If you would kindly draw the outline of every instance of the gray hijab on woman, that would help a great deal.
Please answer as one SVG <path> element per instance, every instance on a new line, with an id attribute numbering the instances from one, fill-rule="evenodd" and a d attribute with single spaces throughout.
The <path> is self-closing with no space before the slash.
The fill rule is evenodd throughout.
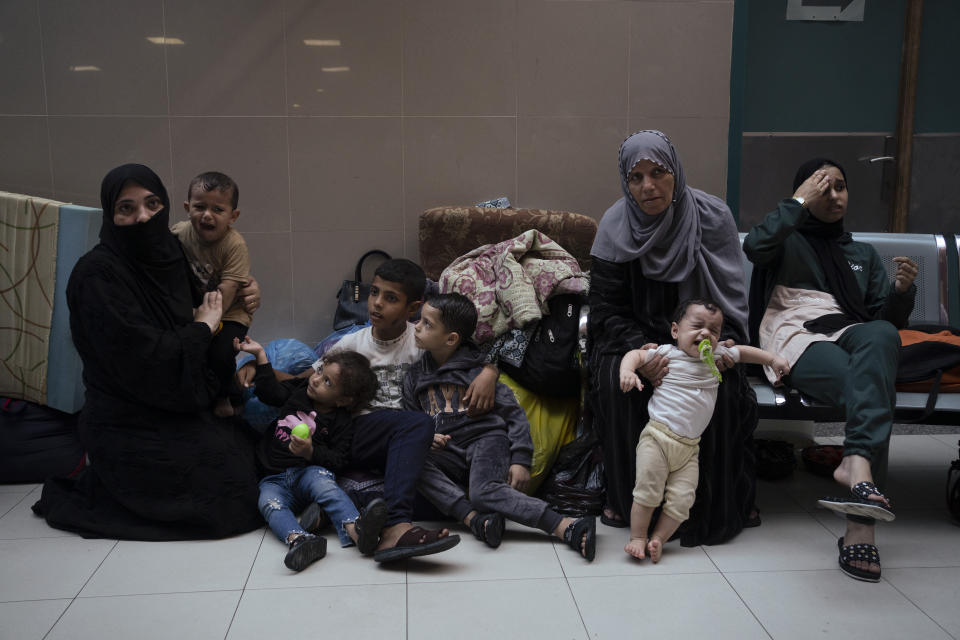
<path id="1" fill-rule="evenodd" d="M 722 306 L 726 321 L 737 323 L 741 335 L 746 336 L 747 316 L 747 300 L 742 255 L 735 223 L 727 205 L 719 198 L 687 186 L 683 169 L 672 143 L 660 131 L 646 130 L 633 134 L 622 143 L 619 153 L 620 182 L 624 196 L 607 209 L 600 223 L 590 255 L 610 262 L 623 263 L 638 261 L 644 276 L 652 280 L 679 283 L 680 300 L 708 296 Z M 670 172 L 674 178 L 674 191 L 671 205 L 659 215 L 646 215 L 628 190 L 627 175 L 641 160 L 649 160 Z"/>

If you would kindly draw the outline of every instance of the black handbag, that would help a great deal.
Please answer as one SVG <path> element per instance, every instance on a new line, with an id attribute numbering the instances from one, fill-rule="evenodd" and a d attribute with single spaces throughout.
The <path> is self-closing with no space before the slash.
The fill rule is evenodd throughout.
<path id="1" fill-rule="evenodd" d="M 333 330 L 339 330 L 354 324 L 363 324 L 369 320 L 367 304 L 370 289 L 370 285 L 362 282 L 362 268 L 365 260 L 372 255 L 380 255 L 389 261 L 392 256 L 381 250 L 372 250 L 363 254 L 357 263 L 355 270 L 355 280 L 344 280 L 337 295 L 338 302 L 334 317 Z"/>
<path id="2" fill-rule="evenodd" d="M 561 294 L 548 299 L 549 314 L 542 317 L 530 340 L 519 368 L 504 362 L 499 363 L 499 368 L 525 388 L 535 393 L 555 397 L 579 397 L 581 388 L 581 369 L 578 355 L 581 308 L 587 301 L 581 294 Z"/>

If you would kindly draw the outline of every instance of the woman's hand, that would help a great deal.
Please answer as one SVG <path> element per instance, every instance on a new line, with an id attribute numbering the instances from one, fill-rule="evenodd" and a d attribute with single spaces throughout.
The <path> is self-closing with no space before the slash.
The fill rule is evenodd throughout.
<path id="1" fill-rule="evenodd" d="M 811 203 L 819 200 L 829 190 L 830 184 L 830 177 L 825 169 L 818 169 L 798 187 L 792 198 L 802 198 L 804 201 L 804 207 L 809 209 Z"/>
<path id="2" fill-rule="evenodd" d="M 893 261 L 898 264 L 895 276 L 895 283 L 894 287 L 897 293 L 904 293 L 914 281 L 919 271 L 918 266 L 914 261 L 907 257 L 894 257 Z"/>
<path id="3" fill-rule="evenodd" d="M 261 293 L 258 283 L 255 278 L 251 275 L 246 283 L 237 291 L 236 296 L 242 300 L 244 310 L 248 313 L 253 314 L 260 307 L 261 301 Z"/>
<path id="4" fill-rule="evenodd" d="M 222 315 L 222 295 L 219 290 L 216 290 L 205 293 L 202 301 L 199 307 L 194 310 L 194 321 L 205 323 L 210 328 L 211 334 L 215 333 L 219 326 Z"/>
<path id="5" fill-rule="evenodd" d="M 659 354 L 652 354 L 647 358 L 646 362 L 637 368 L 641 376 L 651 382 L 654 387 L 659 386 L 669 371 L 669 359 Z M 642 350 L 655 349 L 659 346 L 654 343 L 649 343 L 641 347 Z"/>

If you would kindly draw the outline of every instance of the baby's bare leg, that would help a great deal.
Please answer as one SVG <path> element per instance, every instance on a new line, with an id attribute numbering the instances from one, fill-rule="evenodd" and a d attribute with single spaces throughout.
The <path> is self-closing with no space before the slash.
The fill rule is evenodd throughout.
<path id="1" fill-rule="evenodd" d="M 626 553 L 638 559 L 644 559 L 646 551 L 648 531 L 651 518 L 654 508 L 641 505 L 634 501 L 631 508 L 630 521 L 630 539 L 624 549 Z"/>
<path id="2" fill-rule="evenodd" d="M 648 551 L 653 562 L 656 563 L 660 560 L 663 544 L 670 539 L 682 522 L 671 517 L 662 511 L 660 516 L 648 543 Z"/>

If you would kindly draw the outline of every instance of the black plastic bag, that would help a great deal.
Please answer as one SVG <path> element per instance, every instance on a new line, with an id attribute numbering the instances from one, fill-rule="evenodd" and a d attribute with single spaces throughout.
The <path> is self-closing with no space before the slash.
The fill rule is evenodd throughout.
<path id="1" fill-rule="evenodd" d="M 602 512 L 605 491 L 603 467 L 599 441 L 593 433 L 587 433 L 562 447 L 553 466 L 540 490 L 540 497 L 551 505 L 558 513 L 575 517 L 598 515 Z"/>

